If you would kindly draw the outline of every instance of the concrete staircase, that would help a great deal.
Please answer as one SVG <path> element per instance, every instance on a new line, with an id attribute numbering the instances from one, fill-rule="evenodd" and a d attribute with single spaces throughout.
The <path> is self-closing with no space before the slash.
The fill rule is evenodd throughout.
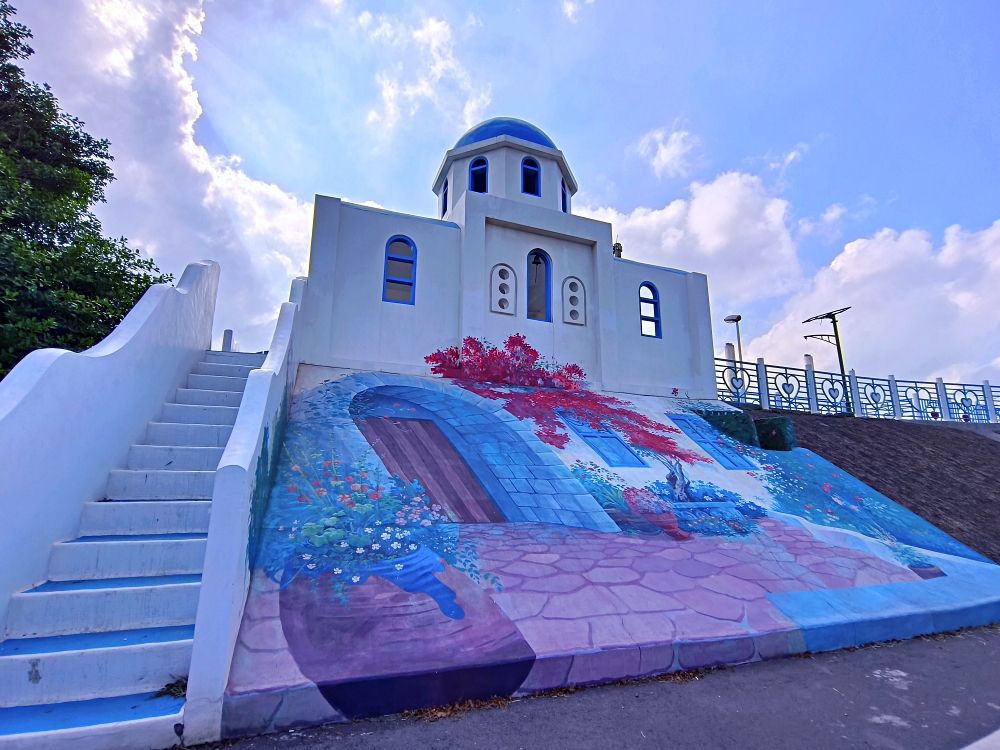
<path id="1" fill-rule="evenodd" d="M 84 505 L 78 537 L 52 546 L 46 582 L 12 596 L 0 642 L 0 748 L 21 747 L 167 747 L 177 740 L 184 698 L 153 697 L 157 690 L 188 675 L 215 473 L 236 418 L 248 374 L 262 365 L 265 354 L 208 351 L 171 402 L 165 404 L 159 421 L 149 423 L 144 443 L 131 446 L 127 468 L 111 471 L 105 500 Z M 136 721 L 142 725 L 138 745 L 122 739 Z"/>

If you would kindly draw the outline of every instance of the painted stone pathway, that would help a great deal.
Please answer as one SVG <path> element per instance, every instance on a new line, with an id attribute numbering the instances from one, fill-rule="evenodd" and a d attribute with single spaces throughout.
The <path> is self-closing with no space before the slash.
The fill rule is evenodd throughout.
<path id="1" fill-rule="evenodd" d="M 699 667 L 777 657 L 806 650 L 800 628 L 767 598 L 772 594 L 914 582 L 922 580 L 911 570 L 862 550 L 829 545 L 792 520 L 759 519 L 759 533 L 736 539 L 709 537 L 677 542 L 664 535 L 646 537 L 609 534 L 544 524 L 479 524 L 462 526 L 462 540 L 476 545 L 481 573 L 495 573 L 500 585 L 473 584 L 467 575 L 449 567 L 437 576 L 458 590 L 457 602 L 473 616 L 457 620 L 443 616 L 428 595 L 406 593 L 377 576 L 351 590 L 346 605 L 334 603 L 322 589 L 302 589 L 293 607 L 275 583 L 256 570 L 232 666 L 224 722 L 230 736 L 345 719 L 344 713 L 331 706 L 328 689 L 316 683 L 339 683 L 356 693 L 360 674 L 377 679 L 396 678 L 414 670 L 416 660 L 424 671 L 453 669 L 465 642 L 474 641 L 476 647 L 464 649 L 471 661 L 494 667 L 498 659 L 470 631 L 511 634 L 524 644 L 524 671 L 518 678 L 521 693 Z M 287 613 L 307 610 L 309 621 L 323 621 L 323 615 L 302 602 L 311 598 L 341 623 L 335 628 L 307 634 Z M 320 654 L 304 654 L 301 644 L 291 649 L 288 641 L 319 643 Z M 434 644 L 448 644 L 443 654 Z"/>

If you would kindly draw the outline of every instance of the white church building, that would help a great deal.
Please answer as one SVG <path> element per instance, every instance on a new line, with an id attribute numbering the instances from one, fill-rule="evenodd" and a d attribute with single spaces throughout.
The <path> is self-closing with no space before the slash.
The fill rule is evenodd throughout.
<path id="1" fill-rule="evenodd" d="M 472 128 L 446 153 L 432 184 L 439 205 L 438 218 L 416 217 L 317 195 L 308 276 L 305 282 L 297 355 L 307 364 L 426 375 L 425 355 L 472 337 L 500 344 L 513 333 L 521 333 L 544 357 L 581 366 L 595 389 L 628 393 L 716 398 L 707 276 L 615 257 L 610 224 L 572 214 L 572 200 L 579 187 L 564 155 L 544 132 L 525 121 L 496 117 Z"/>

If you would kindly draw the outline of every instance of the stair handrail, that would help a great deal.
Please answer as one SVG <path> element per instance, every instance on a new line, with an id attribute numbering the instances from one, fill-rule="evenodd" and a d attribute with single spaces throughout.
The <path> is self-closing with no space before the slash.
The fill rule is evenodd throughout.
<path id="1" fill-rule="evenodd" d="M 205 561 L 202 576 L 184 713 L 183 737 L 186 745 L 220 740 L 224 695 L 250 583 L 252 558 L 272 484 L 298 362 L 293 348 L 305 278 L 294 279 L 289 302 L 282 303 L 268 355 L 260 369 L 250 371 L 234 427 L 216 472 Z"/>

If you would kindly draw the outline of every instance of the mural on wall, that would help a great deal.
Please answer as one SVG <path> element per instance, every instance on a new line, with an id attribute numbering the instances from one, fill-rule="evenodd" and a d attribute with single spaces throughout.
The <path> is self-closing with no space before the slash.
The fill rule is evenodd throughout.
<path id="1" fill-rule="evenodd" d="M 456 701 L 784 655 L 805 650 L 810 635 L 799 613 L 809 597 L 850 589 L 879 592 L 881 606 L 906 584 L 960 599 L 949 587 L 994 574 L 996 566 L 810 451 L 775 452 L 745 446 L 714 430 L 694 414 L 694 408 L 730 408 L 715 402 L 607 394 L 591 390 L 580 367 L 546 361 L 517 334 L 498 347 L 473 339 L 426 357 L 435 378 L 316 369 L 296 386 L 254 568 L 253 583 L 233 662 L 224 715 L 229 734 L 384 713 Z"/>

